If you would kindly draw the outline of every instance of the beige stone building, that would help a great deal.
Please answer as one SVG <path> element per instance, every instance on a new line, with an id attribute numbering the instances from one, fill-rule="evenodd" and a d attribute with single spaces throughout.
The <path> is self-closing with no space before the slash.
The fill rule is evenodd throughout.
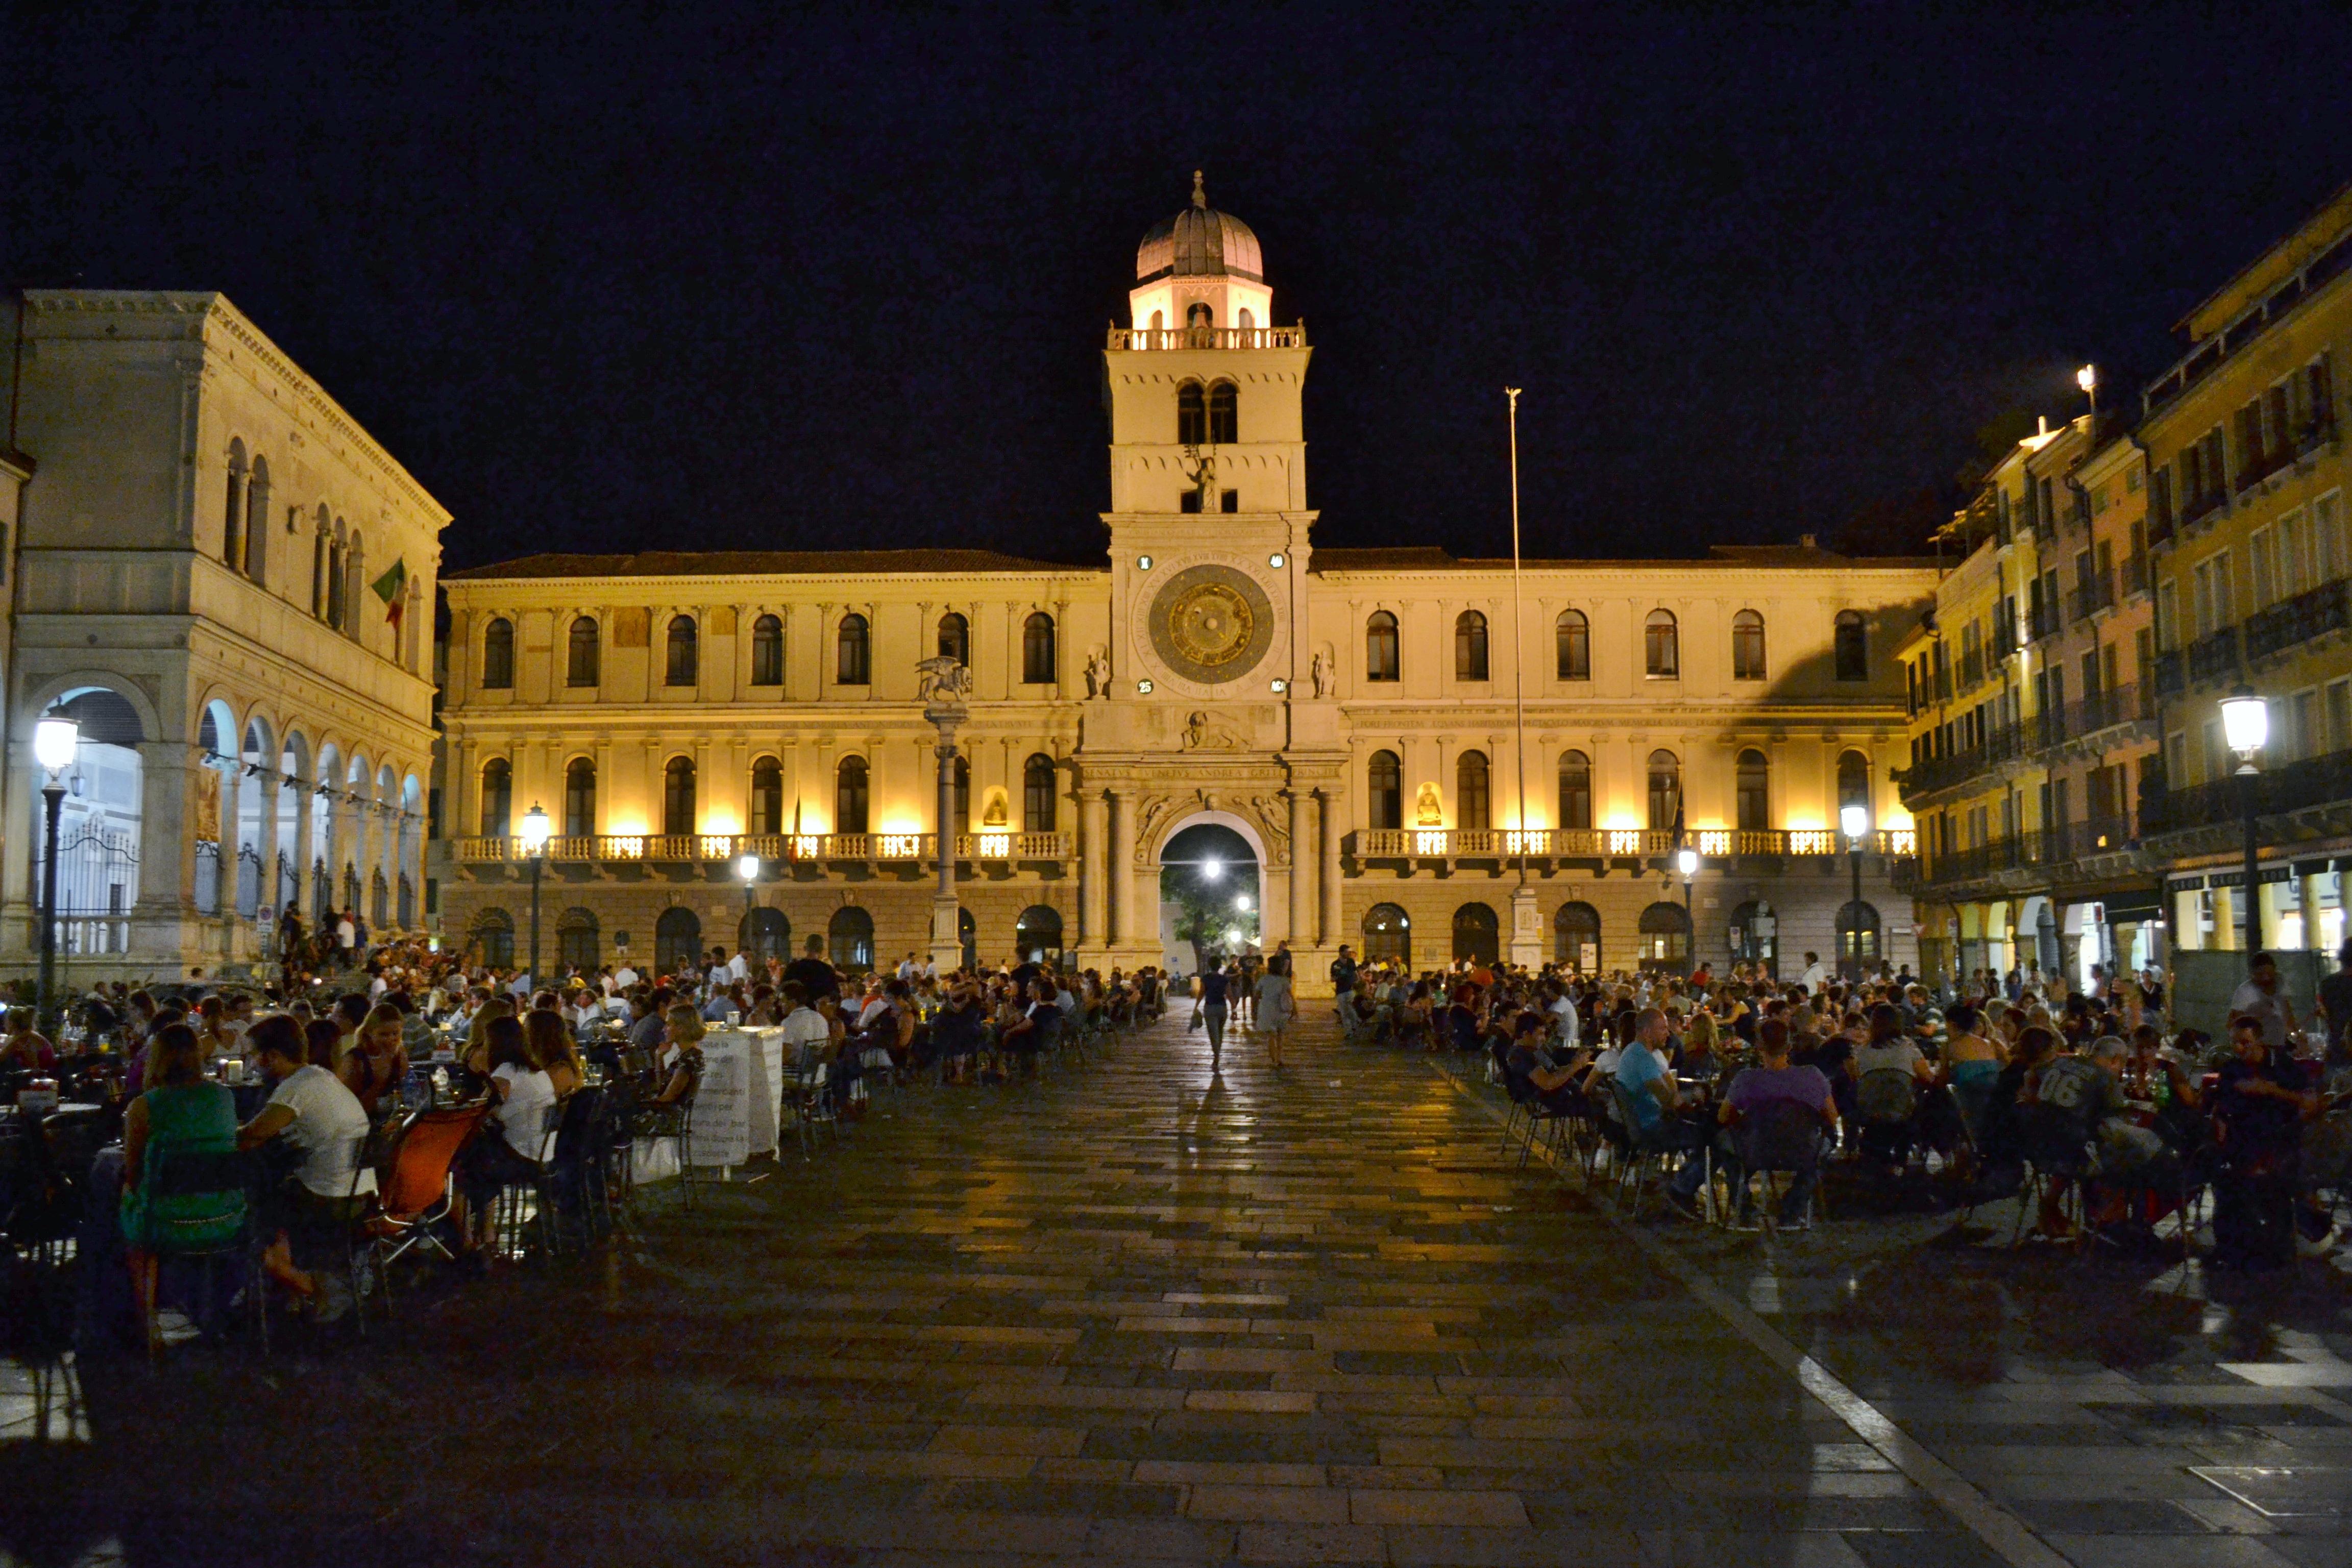
<path id="1" fill-rule="evenodd" d="M 1160 962 L 1162 851 L 1190 824 L 1220 823 L 1246 839 L 1259 865 L 1263 942 L 1297 949 L 1310 987 L 1340 943 L 1430 966 L 1501 950 L 1609 968 L 1832 952 L 1853 865 L 1835 830 L 1844 801 L 1867 805 L 1872 830 L 1862 847 L 1865 952 L 1913 960 L 1907 899 L 1895 892 L 1912 842 L 1888 777 L 1904 744 L 1904 671 L 1892 651 L 1930 601 L 1931 563 L 1846 560 L 1811 546 L 1726 550 L 1695 562 L 1531 561 L 1458 560 L 1441 549 L 1318 550 L 1307 494 L 1301 394 L 1311 354 L 1303 328 L 1276 325 L 1256 237 L 1198 194 L 1139 248 L 1130 326 L 1111 329 L 1103 357 L 1111 431 L 1105 559 L 1076 567 L 965 551 L 540 556 L 450 574 L 440 931 L 520 961 L 530 900 L 517 833 L 534 805 L 551 818 L 540 908 L 551 961 L 667 963 L 711 945 L 780 946 L 821 932 L 845 963 L 928 949 L 938 833 L 952 836 L 970 950 L 985 962 L 1042 950 L 1104 967 Z M 945 653 L 969 665 L 973 686 L 945 825 L 939 821 L 935 735 L 917 696 L 917 662 Z M 1703 857 L 1694 887 L 1668 874 L 1678 842 Z M 733 868 L 745 852 L 760 865 L 748 894 Z"/>
<path id="2" fill-rule="evenodd" d="M 430 619 L 444 510 L 363 429 L 229 301 L 215 292 L 33 290 L 19 296 L 8 377 L 21 481 L 5 549 L 10 626 L 5 690 L 10 746 L 0 786 L 0 968 L 23 973 L 37 952 L 44 773 L 28 745 L 35 721 L 53 710 L 79 719 L 81 743 L 65 784 L 58 862 L 60 932 L 67 979 L 236 972 L 265 957 L 278 910 L 294 901 L 310 920 L 348 905 L 385 931 L 420 921 L 426 778 L 432 763 Z"/>

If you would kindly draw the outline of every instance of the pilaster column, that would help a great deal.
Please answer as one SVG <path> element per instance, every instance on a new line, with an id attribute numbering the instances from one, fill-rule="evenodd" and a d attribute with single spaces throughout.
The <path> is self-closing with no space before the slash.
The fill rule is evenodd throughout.
<path id="1" fill-rule="evenodd" d="M 1291 846 L 1289 891 L 1289 937 L 1295 948 L 1313 946 L 1316 908 L 1314 889 L 1318 862 L 1312 836 L 1313 805 L 1311 791 L 1296 784 L 1288 792 L 1288 828 Z"/>
<path id="2" fill-rule="evenodd" d="M 1111 941 L 1126 943 L 1134 942 L 1134 905 L 1135 797 L 1131 790 L 1114 789 L 1112 805 L 1111 863 L 1111 911 L 1107 930 Z"/>
<path id="3" fill-rule="evenodd" d="M 1108 870 L 1108 805 L 1099 788 L 1084 791 L 1080 804 L 1081 871 L 1081 944 L 1093 951 L 1108 947 L 1110 934 L 1107 919 L 1108 903 L 1106 879 Z"/>
<path id="4" fill-rule="evenodd" d="M 1346 939 L 1343 927 L 1340 845 L 1346 827 L 1344 786 L 1334 784 L 1320 791 L 1320 889 L 1321 900 L 1320 945 L 1334 949 Z"/>

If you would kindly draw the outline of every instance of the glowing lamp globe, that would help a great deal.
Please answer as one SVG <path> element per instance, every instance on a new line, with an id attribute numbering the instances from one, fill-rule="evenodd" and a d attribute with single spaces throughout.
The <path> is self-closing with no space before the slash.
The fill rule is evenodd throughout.
<path id="1" fill-rule="evenodd" d="M 71 764 L 75 758 L 78 746 L 79 726 L 75 721 L 68 718 L 51 716 L 43 718 L 36 723 L 33 742 L 36 758 L 44 768 L 53 771 L 60 770 Z"/>
<path id="2" fill-rule="evenodd" d="M 2259 751 L 2266 744 L 2268 730 L 2267 702 L 2250 689 L 2242 686 L 2220 704 L 2226 742 L 2231 750 L 2243 753 Z"/>

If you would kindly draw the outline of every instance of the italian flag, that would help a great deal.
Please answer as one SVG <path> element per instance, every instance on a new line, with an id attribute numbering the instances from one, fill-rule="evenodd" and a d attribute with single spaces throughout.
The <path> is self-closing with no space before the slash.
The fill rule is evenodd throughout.
<path id="1" fill-rule="evenodd" d="M 404 588 L 408 575 L 404 558 L 398 560 L 372 584 L 372 589 L 387 605 L 387 620 L 394 627 L 398 628 L 402 622 L 404 605 Z"/>

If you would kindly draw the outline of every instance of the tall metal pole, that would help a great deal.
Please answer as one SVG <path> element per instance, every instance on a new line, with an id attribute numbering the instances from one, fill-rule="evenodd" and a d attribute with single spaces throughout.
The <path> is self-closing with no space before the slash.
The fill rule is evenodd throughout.
<path id="1" fill-rule="evenodd" d="M 1527 836 L 1525 772 L 1526 752 L 1524 713 L 1524 700 L 1520 511 L 1516 429 L 1516 405 L 1520 388 L 1506 388 L 1509 417 L 1509 458 L 1513 571 L 1513 659 L 1517 793 L 1519 884 L 1527 886 Z"/>
<path id="2" fill-rule="evenodd" d="M 534 993 L 539 988 L 541 947 L 541 873 L 545 857 L 543 845 L 539 853 L 533 855 L 531 861 L 531 893 L 530 953 L 530 986 Z"/>
<path id="3" fill-rule="evenodd" d="M 1853 841 L 1852 864 L 1852 900 L 1850 906 L 1853 970 L 1853 977 L 1857 983 L 1863 979 L 1863 929 L 1860 923 L 1862 910 L 1862 877 L 1863 840 L 1858 835 Z"/>
<path id="4" fill-rule="evenodd" d="M 55 970 L 58 939 L 58 916 L 57 888 L 61 809 L 66 789 L 61 778 L 53 772 L 42 791 L 45 805 L 45 858 L 42 879 L 42 921 L 39 952 L 39 1028 L 45 1036 L 54 1038 L 57 1031 L 55 998 Z"/>
<path id="5" fill-rule="evenodd" d="M 2259 832 L 2260 775 L 2249 759 L 2237 773 L 2243 816 L 2243 870 L 2242 929 L 2244 951 L 2249 956 L 2263 950 L 2262 915 L 2260 906 Z"/>

